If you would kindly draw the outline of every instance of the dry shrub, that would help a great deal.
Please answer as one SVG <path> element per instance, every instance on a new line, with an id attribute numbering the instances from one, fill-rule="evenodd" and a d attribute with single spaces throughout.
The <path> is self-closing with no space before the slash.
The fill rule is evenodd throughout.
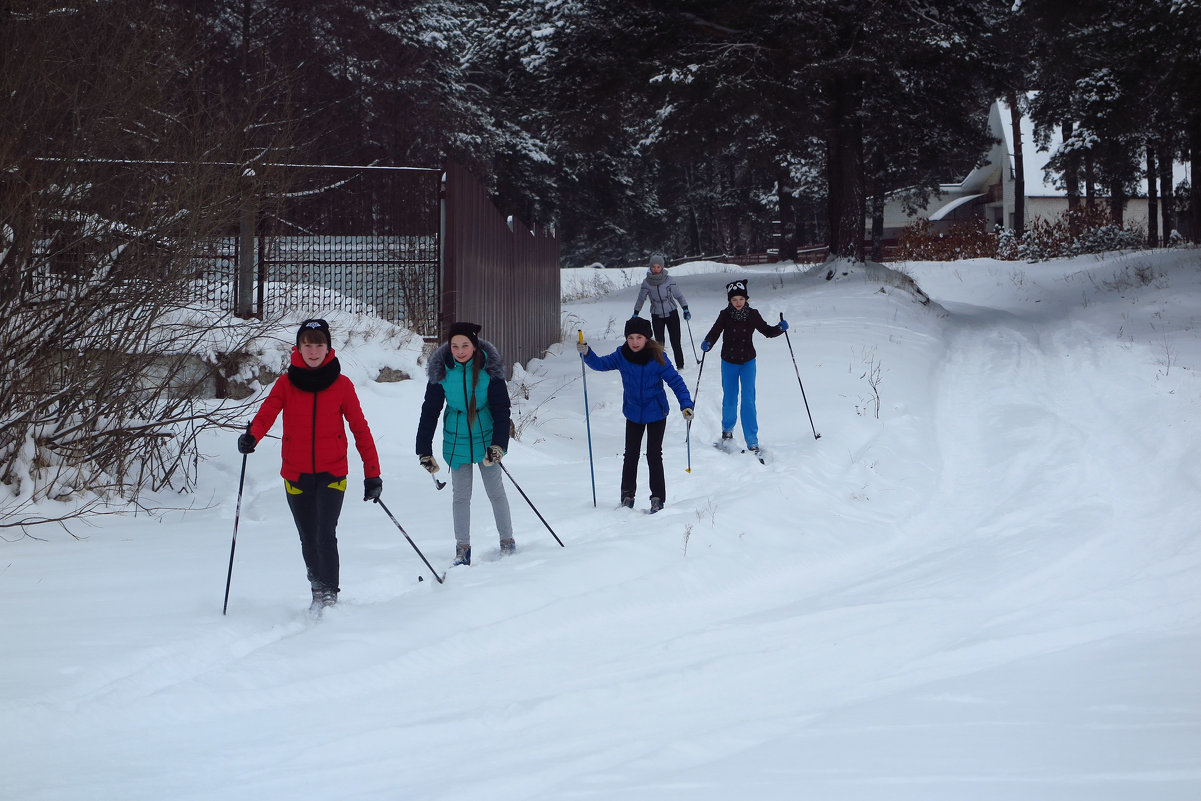
<path id="1" fill-rule="evenodd" d="M 902 232 L 898 241 L 898 258 L 905 260 L 924 261 L 944 261 L 973 258 L 996 258 L 998 235 L 984 232 L 979 221 L 971 221 L 953 224 L 946 232 L 934 232 L 932 223 L 927 219 L 923 218 L 916 221 Z"/>
<path id="2" fill-rule="evenodd" d="M 1144 248 L 1145 234 L 1141 227 L 1118 225 L 1112 219 L 1106 207 L 1094 207 L 1066 211 L 1050 219 L 1035 217 L 1028 222 L 1020 243 L 1010 228 L 986 233 L 980 220 L 954 224 L 946 232 L 935 232 L 929 219 L 919 219 L 903 231 L 898 240 L 898 258 L 904 260 L 944 261 L 975 258 L 991 258 L 1036 262 L 1045 259 L 1119 250 Z"/>

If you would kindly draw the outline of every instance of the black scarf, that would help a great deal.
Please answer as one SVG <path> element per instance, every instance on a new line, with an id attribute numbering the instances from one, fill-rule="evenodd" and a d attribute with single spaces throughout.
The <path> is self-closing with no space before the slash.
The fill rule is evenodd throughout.
<path id="1" fill-rule="evenodd" d="M 653 357 L 649 348 L 644 347 L 643 349 L 637 352 L 631 350 L 627 344 L 623 344 L 621 348 L 624 358 L 628 361 L 634 364 L 643 365 L 648 364 Z"/>
<path id="2" fill-rule="evenodd" d="M 312 369 L 290 365 L 288 369 L 288 377 L 292 384 L 299 389 L 306 392 L 315 393 L 322 391 L 330 387 L 340 375 L 340 363 L 336 357 L 317 368 Z"/>

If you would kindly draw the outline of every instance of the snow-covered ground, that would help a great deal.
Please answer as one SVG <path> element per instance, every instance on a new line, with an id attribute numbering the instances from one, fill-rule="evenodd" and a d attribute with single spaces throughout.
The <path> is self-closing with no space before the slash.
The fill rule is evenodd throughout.
<path id="1" fill-rule="evenodd" d="M 896 282 L 858 268 L 827 282 L 822 269 L 691 264 L 672 269 L 690 302 L 695 348 L 725 302 L 724 282 L 748 276 L 751 302 L 770 322 L 785 314 L 796 367 L 785 339 L 759 340 L 759 421 L 770 464 L 716 451 L 721 395 L 716 352 L 704 364 L 690 449 L 680 415 L 671 415 L 666 444 L 668 507 L 657 515 L 617 507 L 622 427 L 618 376 L 588 371 L 594 507 L 581 365 L 571 338 L 515 373 L 518 436 L 503 464 L 567 546 L 561 548 L 510 482 L 519 553 L 500 560 L 490 510 L 477 481 L 473 566 L 453 568 L 439 586 L 380 507 L 349 500 L 341 520 L 342 602 L 317 622 L 307 617 L 308 585 L 278 473 L 278 439 L 249 456 L 228 615 L 221 614 L 241 462 L 231 433 L 210 439 L 195 511 L 154 519 L 104 516 L 90 526 L 0 544 L 0 798 L 18 801 L 345 799 L 624 799 L 886 801 L 1194 801 L 1201 796 L 1201 465 L 1201 251 L 1184 249 L 1030 264 L 977 261 L 900 265 L 934 301 L 924 306 Z M 412 449 L 424 381 L 373 384 L 385 345 L 366 334 L 341 342 L 335 320 L 335 346 L 358 388 L 384 460 L 384 501 L 439 571 L 451 561 L 450 500 L 417 465 Z M 565 330 L 581 328 L 599 353 L 615 349 L 642 271 L 565 271 Z M 415 349 L 407 345 L 390 361 L 419 375 Z M 683 376 L 693 391 L 700 372 L 691 358 Z"/>

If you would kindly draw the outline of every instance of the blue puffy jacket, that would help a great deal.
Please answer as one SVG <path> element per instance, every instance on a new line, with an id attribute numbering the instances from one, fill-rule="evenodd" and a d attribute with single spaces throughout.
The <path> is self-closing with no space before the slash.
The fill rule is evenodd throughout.
<path id="1" fill-rule="evenodd" d="M 630 421 L 643 424 L 665 419 L 670 411 L 664 385 L 670 386 L 677 398 L 681 409 L 691 408 L 693 404 L 686 384 L 669 360 L 661 365 L 647 348 L 635 353 L 624 344 L 611 354 L 601 357 L 590 349 L 584 357 L 585 364 L 599 371 L 620 370 L 623 387 L 623 414 Z"/>

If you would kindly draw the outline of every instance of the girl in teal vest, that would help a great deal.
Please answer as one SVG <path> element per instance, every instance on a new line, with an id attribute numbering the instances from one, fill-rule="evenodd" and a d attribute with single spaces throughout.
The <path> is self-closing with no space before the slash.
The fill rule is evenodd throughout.
<path id="1" fill-rule="evenodd" d="M 438 348 L 429 360 L 428 381 L 416 438 L 416 450 L 421 466 L 432 474 L 440 469 L 431 449 L 439 414 L 444 410 L 442 454 L 451 471 L 453 525 L 456 542 L 455 564 L 470 564 L 470 506 L 473 480 L 472 465 L 478 464 L 486 493 L 491 503 L 499 536 L 501 555 L 513 554 L 515 547 L 510 512 L 502 481 L 501 459 L 507 451 L 510 425 L 510 403 L 501 356 L 491 342 L 479 339 L 480 325 L 458 321 L 451 325 L 447 343 Z"/>

